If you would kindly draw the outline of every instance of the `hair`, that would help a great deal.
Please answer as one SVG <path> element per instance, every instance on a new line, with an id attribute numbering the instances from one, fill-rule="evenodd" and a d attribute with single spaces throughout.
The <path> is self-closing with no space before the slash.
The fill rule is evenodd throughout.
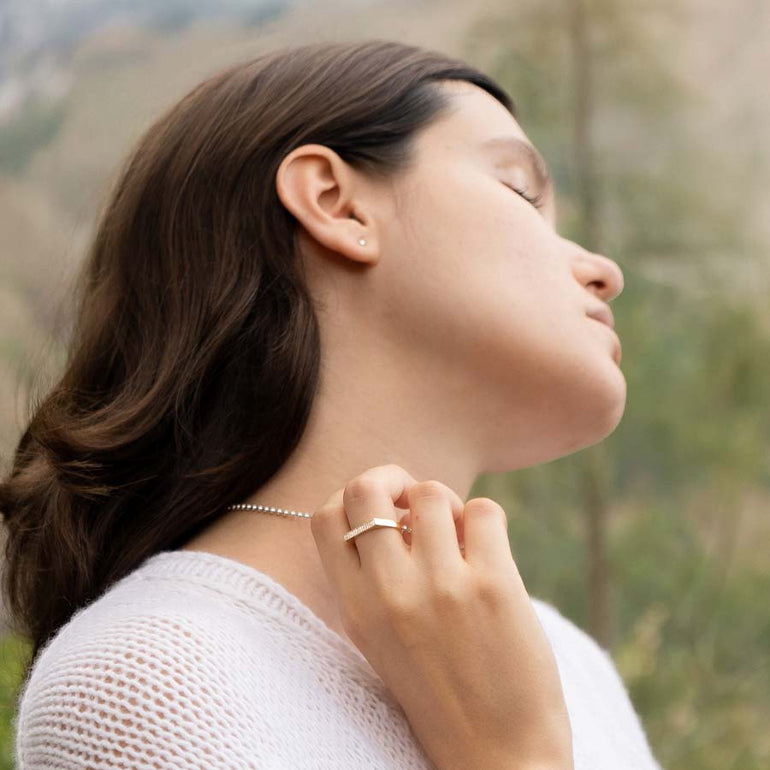
<path id="1" fill-rule="evenodd" d="M 0 507 L 7 534 L 2 592 L 12 631 L 32 641 L 26 674 L 40 651 L 73 614 L 158 551 L 177 548 L 224 512 L 225 507 L 250 495 L 284 464 L 303 435 L 319 381 L 320 331 L 295 242 L 296 220 L 276 195 L 275 177 L 283 156 L 304 143 L 322 143 L 355 168 L 386 180 L 413 165 L 415 133 L 451 110 L 450 96 L 435 81 L 464 80 L 486 90 L 516 116 L 512 100 L 493 80 L 460 60 L 414 46 L 377 39 L 286 47 L 228 67 L 197 85 L 144 132 L 120 169 L 101 214 L 73 291 L 73 324 L 62 375 L 30 413 L 7 475 L 0 481 Z"/>

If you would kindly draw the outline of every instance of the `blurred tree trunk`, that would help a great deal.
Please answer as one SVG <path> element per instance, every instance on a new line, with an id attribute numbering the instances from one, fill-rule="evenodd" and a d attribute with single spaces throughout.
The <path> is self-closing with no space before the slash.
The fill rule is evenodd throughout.
<path id="1" fill-rule="evenodd" d="M 576 199 L 580 214 L 581 245 L 592 251 L 601 252 L 601 241 L 596 166 L 592 143 L 592 125 L 594 90 L 592 67 L 592 54 L 585 0 L 566 0 L 569 14 L 569 36 L 571 45 L 573 106 L 573 135 L 572 144 Z M 590 632 L 604 647 L 611 647 L 609 620 L 609 582 L 606 537 L 608 504 L 607 457 L 600 445 L 587 449 L 583 468 L 582 501 L 586 524 L 588 562 L 589 616 Z"/>

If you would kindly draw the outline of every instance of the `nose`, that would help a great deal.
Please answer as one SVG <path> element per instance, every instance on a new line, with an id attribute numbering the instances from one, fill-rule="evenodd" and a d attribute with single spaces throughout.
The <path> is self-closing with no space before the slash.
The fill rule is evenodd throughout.
<path id="1" fill-rule="evenodd" d="M 573 273 L 576 279 L 589 290 L 593 291 L 607 303 L 616 297 L 622 292 L 624 285 L 624 274 L 616 262 L 604 256 L 581 248 L 573 260 Z"/>

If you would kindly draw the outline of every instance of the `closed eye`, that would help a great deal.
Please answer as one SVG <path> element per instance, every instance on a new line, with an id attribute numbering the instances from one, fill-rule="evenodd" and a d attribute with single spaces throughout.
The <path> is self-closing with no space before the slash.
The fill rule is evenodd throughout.
<path id="1" fill-rule="evenodd" d="M 543 195 L 540 193 L 533 197 L 528 196 L 525 191 L 504 183 L 504 185 L 515 192 L 536 208 L 539 210 L 543 208 Z"/>

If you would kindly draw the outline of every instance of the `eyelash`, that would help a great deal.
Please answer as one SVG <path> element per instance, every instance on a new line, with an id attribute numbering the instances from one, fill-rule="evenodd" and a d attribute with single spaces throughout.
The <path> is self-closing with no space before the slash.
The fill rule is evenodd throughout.
<path id="1" fill-rule="evenodd" d="M 533 197 L 530 197 L 525 194 L 524 191 L 510 185 L 504 185 L 512 190 L 526 200 L 538 210 L 542 208 L 542 194 L 539 194 Z"/>

